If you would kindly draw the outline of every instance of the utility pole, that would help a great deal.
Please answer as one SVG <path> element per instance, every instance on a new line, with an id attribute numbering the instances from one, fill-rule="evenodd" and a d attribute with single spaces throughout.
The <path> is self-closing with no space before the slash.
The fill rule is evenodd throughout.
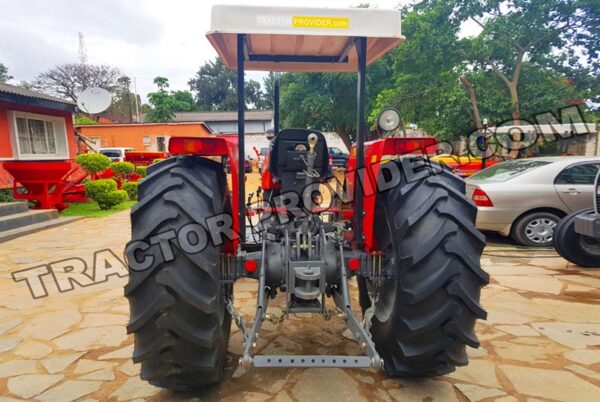
<path id="1" fill-rule="evenodd" d="M 136 77 L 133 77 L 134 89 L 135 100 L 136 118 L 136 122 L 139 123 L 140 121 L 139 111 L 138 100 L 137 88 L 136 81 Z"/>
<path id="2" fill-rule="evenodd" d="M 78 49 L 79 55 L 79 59 L 81 64 L 85 64 L 87 61 L 87 50 L 85 44 L 84 35 L 82 32 L 78 32 L 79 46 L 79 51 Z"/>

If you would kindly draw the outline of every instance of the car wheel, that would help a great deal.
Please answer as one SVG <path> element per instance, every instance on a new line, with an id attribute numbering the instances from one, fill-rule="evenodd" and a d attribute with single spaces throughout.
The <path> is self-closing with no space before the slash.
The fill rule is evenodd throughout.
<path id="1" fill-rule="evenodd" d="M 513 240 L 521 245 L 537 247 L 551 247 L 553 242 L 554 231 L 560 219 L 556 214 L 545 212 L 535 212 L 521 217 L 515 224 L 513 228 L 512 235 Z"/>

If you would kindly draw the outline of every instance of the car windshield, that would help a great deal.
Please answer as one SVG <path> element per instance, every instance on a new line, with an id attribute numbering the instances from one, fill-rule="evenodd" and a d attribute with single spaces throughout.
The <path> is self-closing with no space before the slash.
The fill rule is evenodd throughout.
<path id="1" fill-rule="evenodd" d="M 108 157 L 117 157 L 115 158 L 121 157 L 121 151 L 115 150 L 103 150 L 99 152 Z"/>
<path id="2" fill-rule="evenodd" d="M 552 163 L 548 161 L 521 159 L 523 160 L 514 160 L 494 165 L 475 174 L 470 177 L 469 180 L 495 182 L 503 182 L 545 165 Z"/>

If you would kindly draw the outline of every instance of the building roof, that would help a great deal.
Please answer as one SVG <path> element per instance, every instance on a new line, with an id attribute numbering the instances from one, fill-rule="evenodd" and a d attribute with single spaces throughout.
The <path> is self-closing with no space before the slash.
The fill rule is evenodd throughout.
<path id="1" fill-rule="evenodd" d="M 76 104 L 75 102 L 55 97 L 18 86 L 16 86 L 4 83 L 0 83 L 0 100 L 11 102 L 27 104 L 37 106 L 70 111 L 74 111 Z"/>
<path id="2" fill-rule="evenodd" d="M 167 126 L 190 125 L 200 125 L 204 127 L 209 133 L 213 133 L 212 132 L 211 128 L 205 123 L 201 121 L 194 122 L 161 122 L 153 123 L 155 122 L 132 123 L 122 123 L 100 124 L 76 125 L 75 128 L 93 129 L 110 128 L 128 127 L 151 126 Z"/>
<path id="3" fill-rule="evenodd" d="M 175 113 L 174 122 L 204 122 L 210 125 L 210 122 L 214 122 L 237 121 L 237 111 L 228 111 L 224 112 L 181 112 Z M 247 110 L 245 113 L 245 121 L 271 121 L 273 118 L 273 110 Z"/>

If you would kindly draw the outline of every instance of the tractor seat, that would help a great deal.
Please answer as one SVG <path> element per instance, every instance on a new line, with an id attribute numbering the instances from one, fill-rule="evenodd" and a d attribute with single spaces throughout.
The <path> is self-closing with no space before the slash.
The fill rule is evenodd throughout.
<path id="1" fill-rule="evenodd" d="M 305 162 L 309 149 L 308 136 L 313 133 L 317 135 L 318 141 L 315 147 L 316 156 L 314 167 L 321 177 L 325 177 L 328 169 L 328 149 L 324 135 L 320 132 L 315 130 L 290 128 L 281 130 L 274 138 L 270 154 L 270 171 L 276 177 L 280 178 L 286 173 L 301 172 L 307 169 Z"/>

